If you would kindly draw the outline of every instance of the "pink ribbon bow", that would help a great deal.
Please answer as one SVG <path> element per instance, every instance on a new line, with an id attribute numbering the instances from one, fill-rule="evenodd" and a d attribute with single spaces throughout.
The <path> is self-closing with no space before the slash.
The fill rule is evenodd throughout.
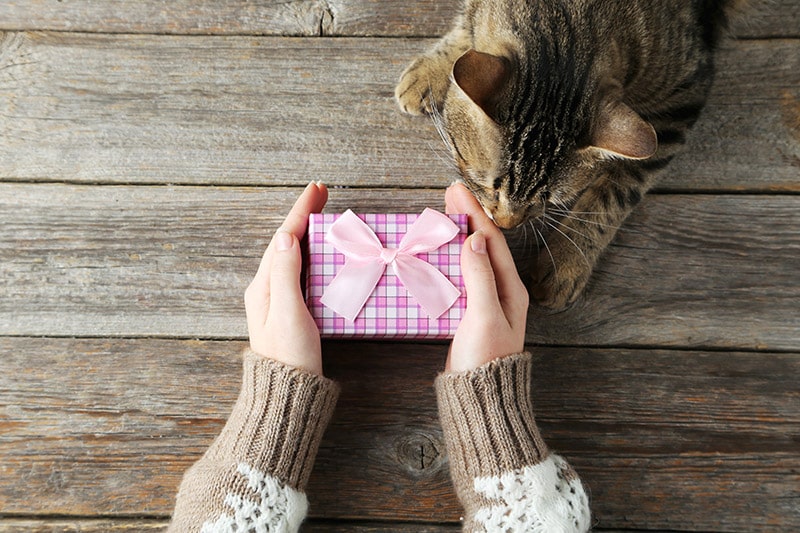
<path id="1" fill-rule="evenodd" d="M 325 239 L 346 257 L 345 264 L 325 290 L 320 300 L 323 304 L 350 321 L 354 321 L 384 273 L 387 265 L 391 265 L 398 279 L 425 312 L 433 319 L 438 318 L 453 305 L 461 293 L 436 267 L 414 256 L 435 250 L 452 240 L 459 232 L 458 226 L 447 216 L 434 210 L 426 208 L 404 235 L 397 249 L 385 248 L 371 228 L 349 209 L 343 213 L 329 229 Z"/>

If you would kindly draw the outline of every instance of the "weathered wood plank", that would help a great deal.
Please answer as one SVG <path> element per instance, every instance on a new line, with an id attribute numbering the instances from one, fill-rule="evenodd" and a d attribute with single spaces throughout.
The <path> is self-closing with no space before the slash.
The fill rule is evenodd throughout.
<path id="1" fill-rule="evenodd" d="M 56 520 L 42 519 L 0 519 L 0 533 L 117 533 L 121 532 L 128 533 L 156 533 L 166 531 L 167 522 L 163 520 L 117 520 L 95 519 L 78 519 L 74 520 L 60 519 Z"/>
<path id="2" fill-rule="evenodd" d="M 166 531 L 167 521 L 117 520 L 88 519 L 76 520 L 51 520 L 39 519 L 21 520 L 17 519 L 5 520 L 0 519 L 0 533 L 136 533 L 140 532 L 153 533 Z M 346 522 L 319 521 L 309 520 L 301 526 L 300 533 L 455 533 L 461 531 L 460 525 L 441 525 L 416 523 L 412 524 L 392 523 L 377 523 L 369 524 Z"/>
<path id="3" fill-rule="evenodd" d="M 800 215 L 795 197 L 741 196 L 651 195 L 626 223 L 600 262 L 584 295 L 568 312 L 549 314 L 535 309 L 529 318 L 529 341 L 604 345 L 738 346 L 757 350 L 772 346 L 790 350 L 800 342 L 800 270 L 796 267 L 800 252 Z"/>
<path id="4" fill-rule="evenodd" d="M 428 121 L 402 117 L 393 105 L 393 84 L 406 62 L 419 48 L 419 42 L 352 39 L 337 40 L 124 36 L 76 36 L 68 34 L 8 34 L 1 46 L 6 49 L 0 79 L 4 99 L 0 100 L 0 130 L 5 140 L 0 149 L 0 176 L 11 179 L 110 182 L 297 184 L 312 178 L 343 186 L 385 182 L 408 186 L 447 182 L 450 171 L 436 155 L 436 134 Z"/>
<path id="5" fill-rule="evenodd" d="M 123 532 L 128 533 L 143 532 L 152 533 L 166 531 L 167 521 L 115 520 L 12 520 L 0 520 L 0 533 L 112 533 Z M 301 533 L 456 533 L 461 531 L 461 526 L 454 524 L 450 525 L 415 523 L 410 524 L 385 522 L 371 523 L 312 520 L 303 523 L 300 529 Z M 613 531 L 595 527 L 595 531 L 606 531 L 610 533 L 623 533 L 619 530 Z M 647 530 L 647 533 L 659 533 L 655 530 Z M 637 533 L 632 530 L 623 530 L 627 533 Z"/>
<path id="6" fill-rule="evenodd" d="M 458 0 L 417 0 L 402 2 L 363 0 L 307 0 L 275 1 L 253 3 L 245 0 L 213 1 L 176 0 L 166 4 L 157 0 L 117 1 L 112 4 L 99 0 L 77 0 L 55 3 L 44 0 L 27 0 L 23 2 L 0 2 L 0 18 L 4 29 L 23 30 L 49 30 L 112 33 L 299 35 L 352 36 L 356 35 L 407 36 L 437 36 L 447 31 L 462 2 Z M 756 0 L 746 15 L 735 21 L 733 31 L 737 36 L 753 38 L 799 36 L 800 9 L 794 0 Z"/>
<path id="7" fill-rule="evenodd" d="M 712 88 L 708 103 L 700 119 L 688 136 L 687 149 L 672 162 L 658 187 L 663 189 L 704 190 L 737 189 L 742 191 L 762 189 L 800 192 L 800 41 L 780 41 L 789 47 L 780 52 L 781 44 L 773 49 L 774 54 L 761 54 L 765 50 L 742 43 L 736 43 L 722 50 L 717 61 L 717 78 Z M 789 65 L 794 74 L 783 70 Z M 771 42 L 764 47 L 771 48 L 777 43 Z M 742 107 L 749 107 L 749 112 L 743 112 Z"/>
<path id="8" fill-rule="evenodd" d="M 310 177 L 345 186 L 441 186 L 456 176 L 428 119 L 401 116 L 393 102 L 393 85 L 407 62 L 431 42 L 427 40 L 387 39 L 304 39 L 240 37 L 192 37 L 10 33 L 0 43 L 0 180 L 93 182 L 98 183 L 264 184 L 280 185 L 305 183 Z M 689 151 L 674 162 L 660 186 L 669 190 L 799 190 L 800 186 L 800 110 L 800 57 L 797 40 L 738 42 L 727 47 L 721 55 L 718 81 L 706 112 L 691 135 Z"/>
<path id="9" fill-rule="evenodd" d="M 534 400 L 545 440 L 572 461 L 590 490 L 594 515 L 603 528 L 745 531 L 786 531 L 800 527 L 800 458 L 795 447 L 800 434 L 800 391 L 795 380 L 800 366 L 799 354 L 536 348 Z M 83 516 L 165 516 L 171 511 L 175 489 L 184 470 L 199 456 L 223 424 L 236 395 L 241 371 L 237 353 L 244 343 L 161 340 L 0 338 L 0 508 L 5 514 Z M 325 372 L 342 384 L 342 393 L 332 425 L 325 436 L 308 491 L 313 518 L 455 523 L 461 513 L 450 487 L 431 383 L 447 355 L 445 346 L 382 343 L 330 342 L 324 344 Z"/>
<path id="10" fill-rule="evenodd" d="M 32 184 L 0 184 L 0 325 L 0 335 L 246 337 L 242 295 L 257 266 L 261 252 L 298 193 L 297 189 L 182 187 L 109 187 Z M 529 340 L 537 343 L 577 345 L 657 345 L 792 350 L 800 346 L 800 230 L 800 198 L 793 196 L 649 195 L 604 257 L 585 295 L 570 311 L 550 316 L 536 309 L 530 317 Z M 396 189 L 333 189 L 328 211 L 417 212 L 427 206 L 442 207 L 443 191 Z"/>

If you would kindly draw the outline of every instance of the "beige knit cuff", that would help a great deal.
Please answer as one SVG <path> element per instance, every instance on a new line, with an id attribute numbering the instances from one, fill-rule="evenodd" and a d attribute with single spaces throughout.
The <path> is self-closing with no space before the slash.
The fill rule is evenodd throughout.
<path id="1" fill-rule="evenodd" d="M 508 471 L 540 463 L 549 454 L 535 423 L 531 398 L 532 356 L 528 353 L 520 353 L 497 359 L 477 369 L 459 373 L 443 373 L 438 376 L 435 382 L 441 421 L 450 462 L 451 474 L 459 494 L 471 488 L 473 479 L 482 476 L 495 476 Z"/>
<path id="2" fill-rule="evenodd" d="M 339 393 L 339 386 L 330 379 L 268 359 L 249 350 L 244 353 L 244 372 L 241 392 L 225 427 L 205 456 L 210 460 L 231 459 L 245 463 L 280 480 L 295 489 L 303 491 L 307 484 L 322 436 L 332 416 Z"/>

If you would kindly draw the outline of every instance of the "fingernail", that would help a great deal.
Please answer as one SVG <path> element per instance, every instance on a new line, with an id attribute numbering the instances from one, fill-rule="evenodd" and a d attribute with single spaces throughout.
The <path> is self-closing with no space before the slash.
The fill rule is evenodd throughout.
<path id="1" fill-rule="evenodd" d="M 277 251 L 285 251 L 291 249 L 293 245 L 293 238 L 291 234 L 285 231 L 278 231 L 274 237 L 274 243 Z"/>
<path id="2" fill-rule="evenodd" d="M 470 245 L 473 252 L 480 254 L 487 254 L 487 249 L 486 240 L 484 236 L 481 232 L 477 232 L 472 235 L 470 241 Z"/>

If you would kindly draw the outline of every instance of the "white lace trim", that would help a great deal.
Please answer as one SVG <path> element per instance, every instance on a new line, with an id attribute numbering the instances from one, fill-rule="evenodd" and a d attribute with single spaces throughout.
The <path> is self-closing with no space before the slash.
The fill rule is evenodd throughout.
<path id="1" fill-rule="evenodd" d="M 565 474 L 570 468 L 563 458 L 551 454 L 546 460 L 539 464 L 508 472 L 499 476 L 474 478 L 474 490 L 494 503 L 490 506 L 480 508 L 475 517 L 475 521 L 490 533 L 504 532 L 563 533 L 584 532 L 590 529 L 590 516 L 588 499 L 578 477 L 568 481 Z"/>
<path id="2" fill-rule="evenodd" d="M 308 503 L 305 494 L 283 484 L 278 480 L 255 469 L 244 463 L 240 463 L 237 468 L 238 473 L 247 478 L 247 486 L 257 497 L 253 500 L 247 499 L 238 494 L 229 493 L 224 500 L 225 505 L 233 510 L 233 516 L 222 513 L 215 522 L 204 522 L 200 533 L 240 533 L 244 532 L 267 533 L 283 533 L 296 532 L 307 513 Z"/>

